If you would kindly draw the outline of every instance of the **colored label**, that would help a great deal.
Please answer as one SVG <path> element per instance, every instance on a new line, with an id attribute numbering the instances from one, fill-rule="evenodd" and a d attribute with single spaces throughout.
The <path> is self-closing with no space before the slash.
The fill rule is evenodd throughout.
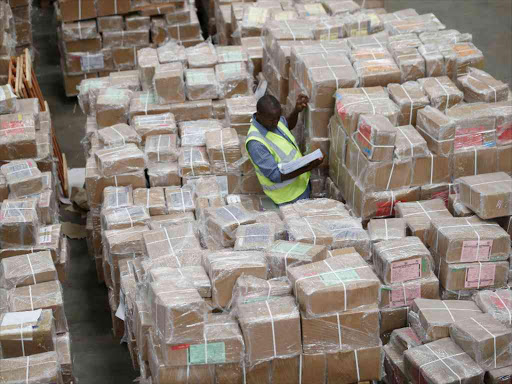
<path id="1" fill-rule="evenodd" d="M 179 344 L 181 345 L 176 345 L 171 347 L 171 350 L 176 351 L 174 350 L 179 350 L 188 349 L 190 346 L 190 344 Z"/>
<path id="2" fill-rule="evenodd" d="M 324 284 L 327 286 L 339 285 L 341 282 L 352 281 L 361 279 L 355 270 L 344 270 L 340 271 L 334 271 L 330 273 L 323 274 L 320 276 Z"/>
<path id="3" fill-rule="evenodd" d="M 403 282 L 417 279 L 421 278 L 421 268 L 422 270 L 421 262 L 421 258 L 416 258 L 416 259 L 401 261 L 393 262 L 391 265 L 391 283 Z"/>
<path id="4" fill-rule="evenodd" d="M 512 300 L 510 299 L 504 298 L 500 296 L 500 298 L 499 298 L 495 296 L 490 296 L 489 298 L 491 302 L 497 309 L 502 310 L 512 309 Z"/>
<path id="5" fill-rule="evenodd" d="M 81 56 L 80 59 L 81 67 L 82 71 L 91 71 L 104 69 L 104 59 L 103 54 L 90 55 L 88 54 L 84 56 Z"/>
<path id="6" fill-rule="evenodd" d="M 351 30 L 350 35 L 351 36 L 353 37 L 358 36 L 367 36 L 368 34 L 368 33 L 367 29 L 355 29 L 355 28 Z"/>
<path id="7" fill-rule="evenodd" d="M 481 265 L 467 268 L 466 273 L 465 288 L 477 288 L 493 286 L 495 281 L 495 275 L 496 265 L 493 264 L 489 265 Z"/>
<path id="8" fill-rule="evenodd" d="M 394 308 L 394 307 L 398 307 L 411 305 L 415 298 L 421 298 L 421 286 L 418 284 L 413 284 L 415 285 L 395 287 L 391 289 L 391 295 L 390 306 Z M 405 301 L 404 298 L 404 292 L 405 294 Z"/>
<path id="9" fill-rule="evenodd" d="M 286 253 L 293 254 L 304 255 L 310 251 L 313 247 L 313 245 L 309 245 L 300 243 L 293 244 L 285 243 L 279 243 L 273 247 L 272 250 L 273 252 Z"/>
<path id="10" fill-rule="evenodd" d="M 481 240 L 479 241 L 475 240 L 473 241 L 463 241 L 461 256 L 461 261 L 464 262 L 489 261 L 490 256 L 492 248 L 493 240 Z"/>
<path id="11" fill-rule="evenodd" d="M 211 364 L 220 364 L 226 362 L 225 342 L 214 342 L 214 343 L 191 345 L 188 351 L 188 364 L 192 365 Z"/>

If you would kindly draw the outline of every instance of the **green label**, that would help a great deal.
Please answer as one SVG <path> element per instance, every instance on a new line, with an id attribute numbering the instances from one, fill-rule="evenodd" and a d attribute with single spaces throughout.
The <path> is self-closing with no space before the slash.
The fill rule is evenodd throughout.
<path id="1" fill-rule="evenodd" d="M 428 271 L 428 264 L 426 258 L 422 258 L 422 271 L 423 273 L 427 273 Z"/>
<path id="2" fill-rule="evenodd" d="M 105 92 L 105 95 L 111 99 L 114 100 L 120 100 L 126 98 L 126 93 L 124 90 L 113 88 L 107 88 Z"/>
<path id="3" fill-rule="evenodd" d="M 360 280 L 359 276 L 355 270 L 345 270 L 341 271 L 334 271 L 330 273 L 323 274 L 320 276 L 326 286 L 338 285 L 339 283 L 347 281 Z"/>
<path id="4" fill-rule="evenodd" d="M 291 254 L 304 255 L 310 251 L 313 247 L 313 245 L 309 245 L 300 243 L 293 244 L 285 243 L 279 243 L 273 247 L 271 251 L 282 253 L 287 253 Z"/>
<path id="5" fill-rule="evenodd" d="M 195 72 L 190 71 L 186 73 L 186 77 L 188 82 L 190 85 L 194 85 L 199 84 L 199 85 L 206 84 L 210 83 L 209 77 L 207 73 L 199 71 Z"/>
<path id="6" fill-rule="evenodd" d="M 278 298 L 278 297 L 271 296 L 269 297 L 265 296 L 262 296 L 258 297 L 248 298 L 242 302 L 244 303 L 242 304 L 247 304 L 251 303 L 268 301 L 272 301 Z"/>
<path id="7" fill-rule="evenodd" d="M 156 104 L 157 102 L 156 94 L 152 92 L 148 92 L 144 94 L 139 96 L 139 101 L 144 104 Z"/>
<path id="8" fill-rule="evenodd" d="M 204 344 L 191 345 L 188 350 L 188 365 L 214 364 L 218 364 L 225 363 L 226 359 L 225 346 L 225 342 L 216 342 L 212 343 Z M 207 352 L 207 358 L 205 357 Z"/>

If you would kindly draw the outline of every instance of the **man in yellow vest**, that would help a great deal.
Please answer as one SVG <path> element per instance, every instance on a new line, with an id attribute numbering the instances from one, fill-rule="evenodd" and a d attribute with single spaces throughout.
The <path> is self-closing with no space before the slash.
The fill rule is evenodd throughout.
<path id="1" fill-rule="evenodd" d="M 299 159 L 302 155 L 295 139 L 290 131 L 294 129 L 297 123 L 299 113 L 307 107 L 308 100 L 307 96 L 301 94 L 297 97 L 295 108 L 287 119 L 281 116 L 281 106 L 278 100 L 270 95 L 265 95 L 257 101 L 257 112 L 253 115 L 251 127 L 248 132 L 245 144 L 252 163 L 255 169 L 258 179 L 261 184 L 266 195 L 270 197 L 277 205 L 288 204 L 303 199 L 309 199 L 311 194 L 310 171 L 321 164 L 322 159 L 317 160 L 302 168 L 288 174 L 282 174 L 280 170 L 280 164 Z"/>

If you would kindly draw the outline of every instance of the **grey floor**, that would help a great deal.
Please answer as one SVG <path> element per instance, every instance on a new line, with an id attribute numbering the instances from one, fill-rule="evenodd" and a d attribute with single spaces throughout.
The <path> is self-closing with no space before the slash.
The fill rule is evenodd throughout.
<path id="1" fill-rule="evenodd" d="M 97 284 L 94 263 L 88 258 L 85 241 L 76 241 L 72 242 L 72 269 L 70 283 L 65 289 L 65 307 L 72 335 L 75 373 L 81 384 L 123 384 L 132 382 L 138 374 L 133 371 L 127 349 L 113 342 L 110 331 L 111 323 L 105 288 Z M 486 70 L 499 79 L 512 85 L 512 0 L 387 0 L 386 6 L 389 11 L 407 8 L 414 8 L 420 13 L 433 12 L 449 28 L 471 33 L 476 46 L 482 50 L 486 58 Z M 84 132 L 85 118 L 78 107 L 76 98 L 66 98 L 64 94 L 56 38 L 56 25 L 52 10 L 42 10 L 36 7 L 33 12 L 34 42 L 37 52 L 37 74 L 43 93 L 49 104 L 55 129 L 62 150 L 67 156 L 69 168 L 84 167 L 85 161 L 80 142 Z M 64 217 L 64 220 L 81 221 L 76 217 Z"/>

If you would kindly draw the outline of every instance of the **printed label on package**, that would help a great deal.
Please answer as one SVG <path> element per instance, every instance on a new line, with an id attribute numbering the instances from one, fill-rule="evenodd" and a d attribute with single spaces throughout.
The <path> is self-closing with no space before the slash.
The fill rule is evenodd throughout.
<path id="1" fill-rule="evenodd" d="M 479 288 L 492 286 L 494 285 L 495 277 L 496 265 L 493 264 L 489 265 L 481 265 L 467 268 L 466 273 L 465 288 Z"/>
<path id="2" fill-rule="evenodd" d="M 214 364 L 218 364 L 225 363 L 226 359 L 225 342 L 214 342 L 214 343 L 191 345 L 188 350 L 188 365 Z"/>
<path id="3" fill-rule="evenodd" d="M 390 307 L 399 307 L 409 305 L 411 305 L 415 298 L 421 298 L 421 287 L 418 283 L 413 285 L 404 286 L 392 288 L 391 293 Z M 404 298 L 404 292 L 405 294 L 405 301 Z"/>
<path id="4" fill-rule="evenodd" d="M 323 274 L 320 276 L 323 282 L 327 286 L 338 285 L 343 282 L 359 280 L 361 279 L 357 272 L 352 269 L 346 270 L 335 271 L 328 273 Z"/>
<path id="5" fill-rule="evenodd" d="M 492 248 L 493 240 L 481 240 L 479 241 L 476 240 L 472 241 L 463 241 L 462 249 L 461 254 L 461 261 L 466 262 L 487 261 L 489 260 Z"/>
<path id="6" fill-rule="evenodd" d="M 421 278 L 421 273 L 422 267 L 421 258 L 416 258 L 416 259 L 394 262 L 391 265 L 391 283 L 403 282 L 417 279 Z"/>
<path id="7" fill-rule="evenodd" d="M 104 69 L 104 58 L 103 54 L 92 54 L 94 55 L 87 54 L 89 55 L 82 56 L 80 57 L 81 67 L 82 71 L 86 72 Z"/>

